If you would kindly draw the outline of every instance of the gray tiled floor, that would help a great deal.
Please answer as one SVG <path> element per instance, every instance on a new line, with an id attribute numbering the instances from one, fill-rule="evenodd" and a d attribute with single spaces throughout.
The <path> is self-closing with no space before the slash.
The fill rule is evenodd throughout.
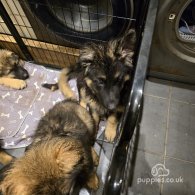
<path id="1" fill-rule="evenodd" d="M 189 89 L 172 86 L 173 84 L 169 82 L 168 84 L 160 84 L 156 82 L 146 81 L 145 89 L 143 113 L 140 127 L 139 138 L 137 149 L 137 156 L 135 162 L 134 174 L 130 195 L 159 195 L 157 194 L 166 195 L 174 194 L 181 195 L 195 195 L 195 125 L 195 90 L 189 90 Z M 153 176 L 151 172 L 152 169 L 155 164 L 162 164 L 169 170 L 169 174 L 163 176 L 161 181 L 155 180 L 154 184 L 138 183 L 136 182 L 138 178 L 150 178 L 157 179 L 159 176 Z M 163 173 L 166 172 L 162 170 Z"/>
<path id="2" fill-rule="evenodd" d="M 174 101 L 171 101 L 170 109 L 169 126 L 167 144 L 167 155 L 189 161 L 193 161 L 195 164 L 195 106 L 192 105 L 187 103 L 179 102 L 172 100 Z"/>
<path id="3" fill-rule="evenodd" d="M 175 178 L 173 179 L 180 178 L 183 180 L 177 180 L 181 182 L 177 183 L 165 183 L 162 190 L 163 193 L 161 194 L 166 195 L 173 195 L 171 194 L 180 195 L 194 195 L 195 193 L 195 177 L 194 179 L 195 171 L 195 164 L 175 159 L 167 158 L 166 159 L 165 163 L 166 167 L 170 170 L 169 178 Z"/>
<path id="4" fill-rule="evenodd" d="M 146 184 L 146 180 L 149 178 L 150 179 L 152 178 L 151 171 L 152 167 L 156 164 L 159 163 L 163 163 L 163 159 L 162 156 L 160 156 L 141 151 L 137 151 L 135 163 L 134 173 L 133 175 L 132 186 L 130 189 L 133 195 L 147 195 L 145 194 L 155 195 L 160 194 L 160 184 L 158 183 L 151 184 L 149 183 Z"/>
<path id="5" fill-rule="evenodd" d="M 172 89 L 172 97 L 173 99 L 188 103 L 195 104 L 195 91 L 193 90 L 186 89 L 174 87 Z"/>
<path id="6" fill-rule="evenodd" d="M 141 124 L 140 133 L 139 143 L 138 148 L 146 150 L 152 152 L 160 154 L 164 154 L 164 143 L 166 128 L 166 121 L 167 117 L 168 103 L 166 99 L 162 99 L 151 96 L 145 96 L 144 101 L 143 115 Z"/>

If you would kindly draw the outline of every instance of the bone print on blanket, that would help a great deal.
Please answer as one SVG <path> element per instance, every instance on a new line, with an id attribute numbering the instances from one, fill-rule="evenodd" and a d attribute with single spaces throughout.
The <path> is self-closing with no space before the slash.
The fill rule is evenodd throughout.
<path id="1" fill-rule="evenodd" d="M 27 88 L 20 90 L 11 89 L 4 86 L 0 86 L 0 135 L 1 147 L 8 149 L 24 147 L 28 146 L 32 141 L 32 136 L 36 129 L 38 123 L 41 117 L 54 105 L 58 102 L 63 100 L 64 97 L 59 90 L 54 92 L 47 89 L 41 87 L 42 83 L 53 83 L 57 82 L 59 75 L 60 71 L 48 69 L 42 66 L 37 65 L 30 63 L 25 63 L 25 67 L 29 73 L 30 77 L 27 81 Z M 69 83 L 72 89 L 78 98 L 78 93 L 76 85 L 76 80 L 71 80 Z M 98 136 L 101 135 L 105 127 L 105 122 L 101 122 L 98 134 Z"/>
<path id="2" fill-rule="evenodd" d="M 13 148 L 24 147 L 30 144 L 32 135 L 33 135 L 39 120 L 55 103 L 64 99 L 60 91 L 52 92 L 48 90 L 41 87 L 41 83 L 48 82 L 52 83 L 57 82 L 59 73 L 59 71 L 55 71 L 50 69 L 46 69 L 45 67 L 36 65 L 30 63 L 26 63 L 25 66 L 29 73 L 30 77 L 27 81 L 27 88 L 20 90 L 11 89 L 4 86 L 0 86 L 0 131 L 1 147 L 8 149 Z M 71 85 L 76 94 L 76 81 L 71 81 L 70 85 Z"/>

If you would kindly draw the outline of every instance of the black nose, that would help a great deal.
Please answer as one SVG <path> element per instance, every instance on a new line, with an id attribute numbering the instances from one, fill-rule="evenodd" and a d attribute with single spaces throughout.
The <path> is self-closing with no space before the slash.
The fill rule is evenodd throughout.
<path id="1" fill-rule="evenodd" d="M 22 67 L 18 66 L 17 68 L 16 66 L 13 72 L 13 73 L 15 76 L 15 78 L 25 80 L 28 78 L 29 78 L 29 74 L 28 74 L 27 70 Z"/>
<path id="2" fill-rule="evenodd" d="M 25 79 L 29 78 L 29 76 L 28 72 L 24 69 L 23 76 L 24 81 Z"/>

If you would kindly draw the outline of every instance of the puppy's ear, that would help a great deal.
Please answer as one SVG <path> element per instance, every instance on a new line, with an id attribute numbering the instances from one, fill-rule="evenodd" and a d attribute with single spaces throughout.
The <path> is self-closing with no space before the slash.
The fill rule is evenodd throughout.
<path id="1" fill-rule="evenodd" d="M 121 43 L 123 50 L 127 50 L 134 51 L 135 46 L 136 42 L 136 33 L 134 29 L 130 29 L 124 36 L 121 40 Z"/>
<path id="2" fill-rule="evenodd" d="M 130 29 L 123 37 L 118 40 L 118 45 L 119 51 L 117 52 L 122 53 L 123 53 L 124 56 L 126 52 L 127 53 L 132 56 L 133 56 L 134 52 L 134 50 L 136 42 L 136 33 L 134 29 Z"/>
<path id="3" fill-rule="evenodd" d="M 136 41 L 136 33 L 134 29 L 130 29 L 120 40 L 119 38 L 119 45 L 118 49 L 119 47 L 118 54 L 120 55 L 121 59 L 123 59 L 125 63 L 125 65 L 129 66 L 130 67 L 134 66 L 132 64 L 132 58 L 134 54 L 134 52 Z"/>
<path id="4" fill-rule="evenodd" d="M 88 45 L 87 45 L 83 47 L 80 52 L 79 63 L 81 66 L 81 67 L 85 68 L 82 70 L 86 70 L 84 72 L 85 76 L 87 74 L 92 61 L 94 60 L 95 51 Z"/>
<path id="5" fill-rule="evenodd" d="M 90 43 L 86 44 L 80 51 L 80 54 L 79 58 L 80 64 L 81 62 L 83 66 L 86 66 L 88 63 L 89 62 L 94 60 L 94 58 L 95 54 L 98 49 L 98 46 L 94 43 Z M 86 62 L 86 65 L 85 64 Z"/>
<path id="6" fill-rule="evenodd" d="M 15 65 L 13 64 L 18 64 L 19 58 L 20 57 L 16 54 L 12 52 L 11 52 L 9 56 L 8 54 L 8 59 L 7 59 L 9 63 Z"/>

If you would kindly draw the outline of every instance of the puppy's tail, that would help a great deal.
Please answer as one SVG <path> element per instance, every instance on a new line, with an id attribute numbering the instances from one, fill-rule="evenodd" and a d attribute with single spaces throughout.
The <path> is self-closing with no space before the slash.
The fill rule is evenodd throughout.
<path id="1" fill-rule="evenodd" d="M 76 99 L 75 95 L 70 87 L 69 83 L 68 82 L 72 77 L 71 72 L 72 74 L 72 68 L 68 67 L 67 67 L 63 69 L 60 75 L 58 82 L 58 86 L 60 90 L 66 98 Z"/>
<path id="2" fill-rule="evenodd" d="M 76 78 L 77 76 L 80 72 L 80 68 L 79 64 L 78 64 L 67 67 L 65 68 L 61 71 L 60 76 L 58 82 L 59 83 L 50 84 L 46 83 L 42 85 L 44 87 L 53 91 L 60 89 L 60 90 L 66 98 L 75 99 L 76 99 L 75 95 L 69 85 L 68 81 L 73 78 Z"/>

